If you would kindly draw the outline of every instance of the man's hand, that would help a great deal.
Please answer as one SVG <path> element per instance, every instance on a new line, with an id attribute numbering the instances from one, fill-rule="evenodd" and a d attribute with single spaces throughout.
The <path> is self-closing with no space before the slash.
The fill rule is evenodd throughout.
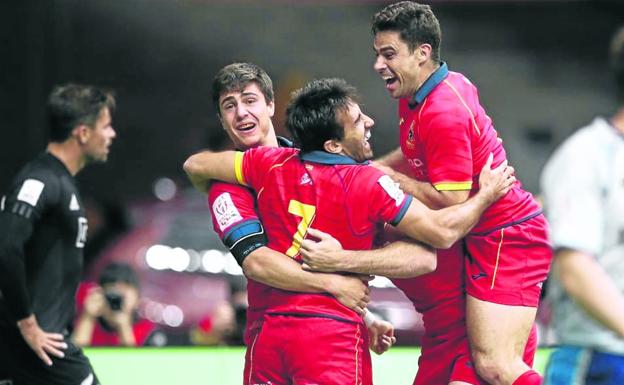
<path id="1" fill-rule="evenodd" d="M 490 154 L 479 176 L 479 184 L 480 188 L 479 193 L 484 195 L 492 203 L 504 196 L 513 186 L 516 181 L 514 174 L 514 168 L 508 165 L 506 160 L 494 169 L 491 169 L 493 158 L 493 154 Z"/>
<path id="2" fill-rule="evenodd" d="M 302 266 L 305 270 L 324 272 L 332 272 L 341 271 L 340 263 L 342 258 L 334 252 L 343 250 L 342 246 L 339 241 L 328 234 L 312 228 L 308 228 L 308 235 L 318 239 L 319 241 L 304 239 L 301 244 L 300 254 L 304 262 Z"/>
<path id="3" fill-rule="evenodd" d="M 341 303 L 345 306 L 353 310 L 362 316 L 366 307 L 370 301 L 370 289 L 365 282 L 365 280 L 370 280 L 373 278 L 353 275 L 346 276 L 340 275 L 333 275 L 328 288 L 327 291 L 335 297 Z"/>
<path id="4" fill-rule="evenodd" d="M 31 314 L 30 316 L 18 321 L 17 324 L 22 336 L 29 346 L 42 361 L 49 366 L 52 366 L 52 361 L 48 355 L 49 354 L 61 358 L 65 357 L 61 349 L 66 349 L 67 345 L 63 340 L 63 335 L 58 333 L 48 333 L 43 331 L 38 324 L 35 315 Z"/>
<path id="5" fill-rule="evenodd" d="M 88 293 L 87 297 L 85 298 L 84 305 L 83 315 L 87 316 L 94 319 L 100 317 L 104 312 L 107 306 L 105 297 L 104 296 L 102 288 L 98 286 L 91 289 Z"/>
<path id="6" fill-rule="evenodd" d="M 394 335 L 394 328 L 392 324 L 386 321 L 378 319 L 375 319 L 373 323 L 368 327 L 369 335 L 369 349 L 379 355 L 380 355 L 387 351 L 396 342 L 396 338 Z"/>

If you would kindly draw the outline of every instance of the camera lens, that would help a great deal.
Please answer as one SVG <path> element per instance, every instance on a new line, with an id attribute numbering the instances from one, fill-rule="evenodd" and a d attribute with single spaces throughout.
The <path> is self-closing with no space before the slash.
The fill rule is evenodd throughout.
<path id="1" fill-rule="evenodd" d="M 123 301 L 123 297 L 120 293 L 113 291 L 109 291 L 105 292 L 105 297 L 109 306 L 111 310 L 115 311 L 119 311 L 122 309 Z"/>

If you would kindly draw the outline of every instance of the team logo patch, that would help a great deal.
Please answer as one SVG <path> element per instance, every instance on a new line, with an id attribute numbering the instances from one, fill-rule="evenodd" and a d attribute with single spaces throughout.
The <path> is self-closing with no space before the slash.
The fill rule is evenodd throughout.
<path id="1" fill-rule="evenodd" d="M 397 207 L 403 202 L 405 194 L 404 193 L 399 186 L 399 184 L 394 182 L 388 175 L 384 175 L 377 180 L 380 185 L 387 193 L 391 198 L 395 200 L 395 203 Z"/>
<path id="2" fill-rule="evenodd" d="M 416 146 L 415 141 L 415 136 L 414 132 L 415 120 L 412 120 L 409 127 L 407 137 L 407 139 L 405 143 L 407 147 L 408 148 L 413 150 Z"/>
<path id="3" fill-rule="evenodd" d="M 35 207 L 39 199 L 44 188 L 44 183 L 38 180 L 34 179 L 28 179 L 24 181 L 24 182 L 17 196 L 17 200 L 25 202 Z"/>
<path id="4" fill-rule="evenodd" d="M 221 231 L 222 231 L 231 225 L 243 219 L 233 202 L 230 194 L 226 192 L 218 196 L 215 200 L 212 206 L 212 210 Z"/>

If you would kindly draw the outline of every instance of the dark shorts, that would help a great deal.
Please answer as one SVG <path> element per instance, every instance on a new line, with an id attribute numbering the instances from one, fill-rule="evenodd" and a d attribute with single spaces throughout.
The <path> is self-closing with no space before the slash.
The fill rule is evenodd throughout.
<path id="1" fill-rule="evenodd" d="M 53 366 L 48 366 L 32 351 L 19 334 L 0 329 L 2 341 L 0 345 L 0 371 L 7 375 L 8 379 L 12 380 L 12 385 L 32 385 L 36 384 L 57 385 L 99 385 L 99 382 L 87 357 L 83 354 L 82 350 L 66 340 L 68 347 L 64 352 L 65 358 L 58 358 L 50 356 L 53 362 Z"/>
<path id="2" fill-rule="evenodd" d="M 244 380 L 244 385 L 260 384 L 283 385 L 293 384 L 372 385 L 372 365 L 368 345 L 367 331 L 363 324 L 344 322 L 326 318 L 273 315 L 268 315 L 260 328 L 251 332 L 246 354 Z"/>
<path id="3" fill-rule="evenodd" d="M 620 385 L 624 384 L 624 356 L 613 354 L 598 352 L 591 349 L 571 346 L 562 346 L 551 353 L 544 378 L 544 385 L 567 385 L 571 384 L 586 385 Z"/>
<path id="4" fill-rule="evenodd" d="M 466 289 L 468 294 L 480 300 L 504 305 L 534 307 L 538 306 L 542 284 L 546 279 L 549 271 L 552 258 L 552 251 L 548 238 L 548 225 L 542 213 L 523 222 L 492 231 L 486 234 L 469 234 L 465 239 L 468 256 L 466 260 Z"/>

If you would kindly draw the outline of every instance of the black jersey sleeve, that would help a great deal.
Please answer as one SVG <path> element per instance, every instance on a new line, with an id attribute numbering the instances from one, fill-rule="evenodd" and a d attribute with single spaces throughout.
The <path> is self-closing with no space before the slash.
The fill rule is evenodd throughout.
<path id="1" fill-rule="evenodd" d="M 0 290 L 3 299 L 16 320 L 24 319 L 31 314 L 30 301 L 26 285 L 26 276 L 24 256 L 24 245 L 33 231 L 33 224 L 27 219 L 21 216 L 13 215 L 3 211 L 0 215 Z"/>
<path id="2" fill-rule="evenodd" d="M 58 181 L 55 175 L 45 170 L 35 170 L 26 177 L 18 177 L 8 193 L 2 200 L 0 215 L 0 291 L 3 299 L 16 320 L 23 319 L 32 313 L 31 305 L 27 287 L 26 272 L 26 265 L 24 249 L 43 213 L 58 201 Z"/>

